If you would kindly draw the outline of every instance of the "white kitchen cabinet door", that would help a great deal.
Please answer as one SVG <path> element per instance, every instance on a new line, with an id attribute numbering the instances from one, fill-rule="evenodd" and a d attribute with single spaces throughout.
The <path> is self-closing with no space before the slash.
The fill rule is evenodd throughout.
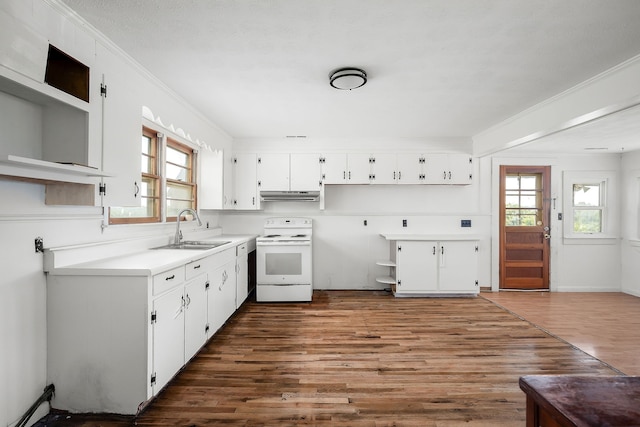
<path id="1" fill-rule="evenodd" d="M 258 192 L 263 191 L 289 191 L 289 153 L 265 153 L 263 154 L 258 154 L 257 161 L 258 185 Z"/>
<path id="2" fill-rule="evenodd" d="M 422 154 L 407 153 L 397 154 L 397 165 L 398 177 L 397 184 L 421 184 L 425 182 L 424 175 L 424 164 L 425 160 Z"/>
<path id="3" fill-rule="evenodd" d="M 153 386 L 153 394 L 158 393 L 184 364 L 184 344 L 185 334 L 184 323 L 183 286 L 179 286 L 157 298 L 153 302 L 153 311 L 155 315 L 155 321 L 153 325 L 153 371 L 155 375 L 155 382 Z"/>
<path id="4" fill-rule="evenodd" d="M 235 254 L 232 260 L 214 270 L 209 279 L 210 284 L 208 292 L 208 312 L 209 336 L 211 336 L 221 328 L 227 320 L 236 310 L 236 289 Z"/>
<path id="5" fill-rule="evenodd" d="M 253 153 L 239 153 L 234 156 L 234 209 L 241 210 L 257 210 L 260 206 L 257 191 L 257 156 Z"/>
<path id="6" fill-rule="evenodd" d="M 471 241 L 448 241 L 439 243 L 439 290 L 445 293 L 449 291 L 457 291 L 478 292 L 477 274 L 478 262 L 477 242 Z"/>
<path id="7" fill-rule="evenodd" d="M 247 249 L 249 244 L 244 243 L 236 247 L 237 254 L 236 259 L 236 309 L 240 307 L 248 297 L 249 274 L 248 255 Z"/>
<path id="8" fill-rule="evenodd" d="M 224 209 L 224 154 L 222 150 L 212 151 L 204 149 L 200 151 L 198 156 L 200 164 L 199 170 L 200 174 L 197 187 L 198 191 L 198 207 L 202 209 Z"/>
<path id="9" fill-rule="evenodd" d="M 473 165 L 472 157 L 464 154 L 450 154 L 448 159 L 449 169 L 451 176 L 449 180 L 449 184 L 462 185 L 467 185 L 472 183 Z"/>
<path id="10" fill-rule="evenodd" d="M 134 73 L 122 72 L 130 67 L 119 57 L 101 44 L 96 43 L 96 80 L 102 80 L 106 88 L 106 95 L 102 95 L 102 123 L 103 141 L 102 170 L 114 176 L 103 178 L 106 187 L 102 206 L 140 206 L 141 172 L 141 164 L 142 102 L 138 75 Z M 90 95 L 100 100 L 99 83 L 94 83 L 96 92 Z"/>
<path id="11" fill-rule="evenodd" d="M 347 162 L 348 166 L 347 179 L 347 184 L 370 184 L 371 162 L 370 164 L 371 155 L 367 153 L 349 153 Z"/>
<path id="12" fill-rule="evenodd" d="M 347 154 L 343 153 L 328 153 L 322 155 L 322 179 L 324 184 L 345 184 L 347 181 Z"/>
<path id="13" fill-rule="evenodd" d="M 412 292 L 415 293 L 433 291 L 437 291 L 438 287 L 438 271 L 437 254 L 438 242 L 432 241 L 398 241 L 396 245 L 396 293 Z"/>
<path id="14" fill-rule="evenodd" d="M 201 274 L 186 284 L 184 290 L 185 315 L 184 324 L 185 331 L 184 360 L 185 363 L 191 359 L 205 343 L 207 338 L 207 274 Z"/>
<path id="15" fill-rule="evenodd" d="M 321 186 L 321 169 L 320 154 L 312 153 L 292 153 L 290 156 L 290 190 L 295 191 L 318 191 Z"/>
<path id="16" fill-rule="evenodd" d="M 472 181 L 472 163 L 468 155 L 460 154 L 430 154 L 426 156 L 426 184 L 470 184 Z"/>
<path id="17" fill-rule="evenodd" d="M 398 181 L 398 174 L 396 158 L 396 154 L 392 153 L 380 153 L 371 155 L 371 167 L 370 171 L 372 184 L 396 184 Z"/>

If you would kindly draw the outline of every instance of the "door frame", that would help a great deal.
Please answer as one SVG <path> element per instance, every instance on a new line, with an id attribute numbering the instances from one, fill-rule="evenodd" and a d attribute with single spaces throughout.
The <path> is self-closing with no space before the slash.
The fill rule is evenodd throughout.
<path id="1" fill-rule="evenodd" d="M 542 220 L 535 226 L 516 227 L 520 230 L 512 232 L 518 234 L 521 232 L 540 234 L 542 238 L 542 286 L 538 288 L 529 288 L 523 283 L 523 290 L 539 290 L 550 291 L 550 285 L 549 275 L 551 263 L 550 239 L 551 231 L 551 166 L 546 166 L 500 165 L 500 171 L 499 184 L 500 188 L 499 197 L 499 284 L 498 286 L 500 290 L 519 290 L 519 287 L 507 287 L 505 283 L 506 277 L 506 273 L 503 265 L 506 261 L 506 238 L 507 232 L 505 222 L 504 189 L 504 182 L 508 173 L 541 174 L 542 181 L 541 184 L 542 191 L 541 198 Z"/>
<path id="2" fill-rule="evenodd" d="M 491 179 L 491 200 L 489 201 L 491 214 L 491 265 L 490 272 L 492 292 L 499 292 L 500 276 L 500 174 L 500 166 L 550 166 L 551 194 L 551 233 L 552 237 L 550 241 L 549 255 L 549 291 L 553 292 L 557 290 L 554 273 L 558 271 L 557 260 L 557 240 L 561 234 L 562 221 L 555 221 L 555 214 L 562 205 L 561 199 L 558 199 L 557 190 L 561 188 L 561 176 L 556 176 L 556 166 L 552 160 L 547 157 L 535 157 L 527 158 L 521 157 L 495 156 L 490 159 Z"/>

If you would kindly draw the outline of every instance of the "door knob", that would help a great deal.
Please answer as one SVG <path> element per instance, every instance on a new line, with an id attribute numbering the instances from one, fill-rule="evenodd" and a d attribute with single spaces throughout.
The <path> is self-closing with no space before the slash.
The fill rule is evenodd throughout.
<path id="1" fill-rule="evenodd" d="M 551 235 L 549 234 L 544 234 L 544 238 L 545 240 L 549 240 L 551 237 Z"/>

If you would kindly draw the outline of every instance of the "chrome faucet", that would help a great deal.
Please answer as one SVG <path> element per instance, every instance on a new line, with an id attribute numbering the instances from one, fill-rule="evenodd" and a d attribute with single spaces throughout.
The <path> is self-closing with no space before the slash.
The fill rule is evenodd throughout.
<path id="1" fill-rule="evenodd" d="M 176 231 L 174 239 L 174 244 L 179 244 L 182 239 L 182 234 L 180 230 L 180 218 L 183 213 L 188 212 L 192 213 L 195 218 L 198 222 L 198 226 L 202 226 L 202 223 L 197 212 L 193 209 L 189 208 L 182 209 L 177 215 L 176 227 Z"/>

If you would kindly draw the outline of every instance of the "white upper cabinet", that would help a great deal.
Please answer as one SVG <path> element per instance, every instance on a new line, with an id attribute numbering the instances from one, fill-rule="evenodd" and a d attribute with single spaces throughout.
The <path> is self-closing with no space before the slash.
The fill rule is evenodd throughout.
<path id="1" fill-rule="evenodd" d="M 370 183 L 375 184 L 394 184 L 398 182 L 398 173 L 396 155 L 395 153 L 379 153 L 370 155 Z"/>
<path id="2" fill-rule="evenodd" d="M 397 154 L 397 184 L 423 184 L 425 180 L 424 170 L 425 158 L 422 154 L 410 153 Z"/>
<path id="3" fill-rule="evenodd" d="M 135 73 L 127 71 L 130 69 L 124 61 L 98 42 L 96 46 L 96 70 L 92 84 L 93 96 L 102 103 L 102 124 L 103 146 L 102 169 L 114 176 L 110 178 L 104 178 L 103 182 L 106 186 L 103 206 L 140 206 L 141 170 L 140 162 L 142 123 L 142 107 L 139 76 Z"/>
<path id="4" fill-rule="evenodd" d="M 346 184 L 369 184 L 370 182 L 371 165 L 370 161 L 371 157 L 369 153 L 349 153 L 347 156 L 347 177 Z"/>
<path id="5" fill-rule="evenodd" d="M 229 150 L 212 150 L 204 149 L 199 152 L 200 166 L 200 176 L 198 184 L 198 204 L 199 208 L 206 209 L 226 210 L 233 209 L 233 158 Z"/>
<path id="6" fill-rule="evenodd" d="M 320 189 L 322 180 L 321 171 L 321 155 L 316 153 L 292 153 L 290 156 L 290 190 L 295 191 L 317 191 Z"/>
<path id="7" fill-rule="evenodd" d="M 234 170 L 234 194 L 233 201 L 234 209 L 241 210 L 255 210 L 260 208 L 257 186 L 257 156 L 253 153 L 239 153 L 234 156 L 233 164 Z"/>
<path id="8" fill-rule="evenodd" d="M 322 179 L 324 184 L 343 184 L 347 183 L 347 154 L 343 153 L 327 153 L 322 155 L 322 164 L 321 168 L 322 172 Z"/>
<path id="9" fill-rule="evenodd" d="M 199 170 L 200 174 L 198 184 L 198 207 L 202 209 L 224 209 L 224 154 L 222 150 L 211 151 L 207 150 L 201 150 L 198 157 L 200 164 Z"/>
<path id="10" fill-rule="evenodd" d="M 264 153 L 258 155 L 257 162 L 258 184 L 258 191 L 289 191 L 289 153 Z"/>
<path id="11" fill-rule="evenodd" d="M 471 184 L 473 167 L 472 160 L 470 156 L 463 154 L 431 154 L 425 156 L 426 160 L 426 184 Z"/>

